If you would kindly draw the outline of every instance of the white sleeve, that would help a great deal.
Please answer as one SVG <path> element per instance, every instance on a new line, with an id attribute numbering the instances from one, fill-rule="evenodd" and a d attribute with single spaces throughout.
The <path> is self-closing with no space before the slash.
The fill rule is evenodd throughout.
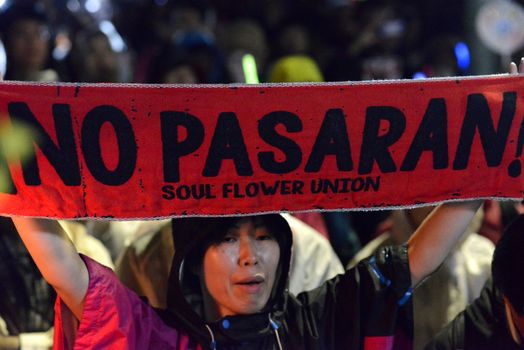
<path id="1" fill-rule="evenodd" d="M 20 350 L 48 350 L 52 348 L 53 344 L 53 327 L 49 331 L 45 332 L 22 333 L 19 335 L 20 343 Z"/>
<path id="2" fill-rule="evenodd" d="M 288 214 L 283 214 L 283 216 L 288 222 L 291 228 L 293 235 L 293 243 L 292 258 L 290 270 L 289 290 L 292 294 L 296 295 L 304 291 L 308 291 L 316 288 L 328 280 L 339 274 L 344 273 L 344 269 L 338 257 L 334 251 L 329 241 L 313 228 L 296 218 Z"/>

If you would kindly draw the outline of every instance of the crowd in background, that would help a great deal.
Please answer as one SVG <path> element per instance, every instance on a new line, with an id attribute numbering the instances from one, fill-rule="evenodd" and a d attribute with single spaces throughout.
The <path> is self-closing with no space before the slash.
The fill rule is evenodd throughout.
<path id="1" fill-rule="evenodd" d="M 245 82 L 242 69 L 242 56 L 247 53 L 254 55 L 260 82 L 299 81 L 335 81 L 373 79 L 391 79 L 469 74 L 472 70 L 467 42 L 469 38 L 465 2 L 443 1 L 353 1 L 335 0 L 313 1 L 304 0 L 268 1 L 170 1 L 164 0 L 136 1 L 78 0 L 16 1 L 2 0 L 0 28 L 8 53 L 6 79 L 105 82 L 168 83 L 218 83 Z M 12 23 L 19 16 L 29 17 L 39 25 L 32 28 L 30 23 Z M 32 9 L 19 7 L 24 3 L 37 4 Z M 34 76 L 35 72 L 44 70 L 45 74 Z"/>
<path id="2" fill-rule="evenodd" d="M 90 0 L 0 1 L 0 31 L 7 58 L 5 79 L 29 81 L 165 83 L 242 83 L 248 80 L 243 63 L 247 53 L 254 57 L 257 80 L 261 82 L 308 82 L 416 78 L 474 74 L 469 51 L 465 5 L 455 1 L 403 1 L 287 0 L 277 1 L 245 0 L 241 1 L 169 0 L 115 1 Z M 8 219 L 2 218 L 0 239 L 0 277 L 15 287 L 0 290 L 0 336 L 47 331 L 52 325 L 52 307 L 53 293 L 39 277 Z M 295 215 L 328 239 L 342 267 L 352 264 L 386 242 L 402 243 L 428 213 L 424 209 L 401 211 L 307 213 Z M 475 240 L 464 241 L 451 258 L 436 284 L 448 289 L 440 306 L 454 304 L 434 325 L 426 325 L 424 342 L 478 294 L 489 274 L 490 254 L 504 224 L 518 211 L 519 207 L 506 203 L 487 202 L 472 232 Z M 123 279 L 154 301 L 156 282 L 139 275 L 149 269 L 143 261 L 157 259 L 154 271 L 168 274 L 173 247 L 163 224 L 84 222 L 79 228 L 68 227 L 76 238 L 93 232 L 108 250 L 103 258 L 109 266 L 114 262 Z M 427 298 L 417 302 L 423 307 L 428 304 Z M 429 283 L 426 293 L 436 293 Z M 145 243 L 138 243 L 141 237 L 148 237 Z M 97 255 L 103 248 L 98 248 L 90 255 Z M 360 251 L 366 244 L 367 254 Z"/>

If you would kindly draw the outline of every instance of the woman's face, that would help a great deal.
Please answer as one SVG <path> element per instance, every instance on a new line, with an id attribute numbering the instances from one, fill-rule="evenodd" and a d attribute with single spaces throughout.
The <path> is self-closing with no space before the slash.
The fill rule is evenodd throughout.
<path id="1" fill-rule="evenodd" d="M 203 260 L 203 275 L 205 285 L 215 305 L 217 316 L 221 317 L 230 315 L 249 314 L 261 311 L 268 302 L 274 284 L 280 256 L 279 244 L 271 233 L 255 219 L 242 219 L 231 228 L 220 242 L 213 244 L 206 250 Z"/>

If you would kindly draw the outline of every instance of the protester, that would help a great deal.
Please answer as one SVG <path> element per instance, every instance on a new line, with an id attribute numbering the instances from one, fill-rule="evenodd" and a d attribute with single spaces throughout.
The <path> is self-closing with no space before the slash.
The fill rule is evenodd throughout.
<path id="1" fill-rule="evenodd" d="M 505 230 L 502 237 L 497 244 L 492 263 L 492 270 L 493 278 L 487 282 L 480 296 L 460 314 L 425 347 L 426 350 L 441 349 L 473 349 L 477 350 L 490 349 L 521 349 L 524 344 L 524 286 L 521 279 L 515 277 L 520 275 L 524 260 L 522 252 L 524 248 L 524 215 L 520 214 Z"/>
<path id="2" fill-rule="evenodd" d="M 119 54 L 112 49 L 108 37 L 101 30 L 85 29 L 75 34 L 72 47 L 68 57 L 68 62 L 70 66 L 68 73 L 68 80 L 72 82 L 90 82 L 117 83 L 122 82 L 122 60 L 119 59 Z"/>
<path id="3" fill-rule="evenodd" d="M 279 348 L 329 348 L 333 349 L 358 348 L 370 342 L 380 344 L 379 349 L 391 349 L 396 328 L 403 328 L 404 334 L 409 338 L 411 306 L 409 300 L 411 288 L 437 267 L 465 229 L 479 206 L 480 202 L 447 203 L 436 210 L 405 246 L 385 248 L 369 260 L 326 283 L 314 291 L 299 294 L 295 300 L 286 290 L 292 243 L 290 229 L 284 219 L 277 215 L 264 215 L 242 218 L 189 218 L 172 220 L 176 250 L 170 276 L 167 301 L 170 312 L 158 313 L 121 285 L 112 272 L 85 257 L 80 257 L 72 245 L 62 237 L 60 227 L 55 221 L 15 217 L 14 221 L 21 236 L 45 278 L 55 287 L 59 296 L 56 308 L 55 349 L 70 349 L 74 346 L 97 348 L 175 348 L 180 349 L 212 346 L 230 348 L 251 346 L 264 349 Z"/>

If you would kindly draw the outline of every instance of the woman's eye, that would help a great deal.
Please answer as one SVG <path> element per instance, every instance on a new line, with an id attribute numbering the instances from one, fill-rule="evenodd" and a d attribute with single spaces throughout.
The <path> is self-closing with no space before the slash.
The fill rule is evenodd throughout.
<path id="1" fill-rule="evenodd" d="M 233 243 L 237 240 L 236 239 L 234 236 L 225 236 L 222 240 L 222 242 L 227 243 Z"/>
<path id="2" fill-rule="evenodd" d="M 270 235 L 259 235 L 255 238 L 258 240 L 264 241 L 265 240 L 271 240 L 274 238 Z"/>

